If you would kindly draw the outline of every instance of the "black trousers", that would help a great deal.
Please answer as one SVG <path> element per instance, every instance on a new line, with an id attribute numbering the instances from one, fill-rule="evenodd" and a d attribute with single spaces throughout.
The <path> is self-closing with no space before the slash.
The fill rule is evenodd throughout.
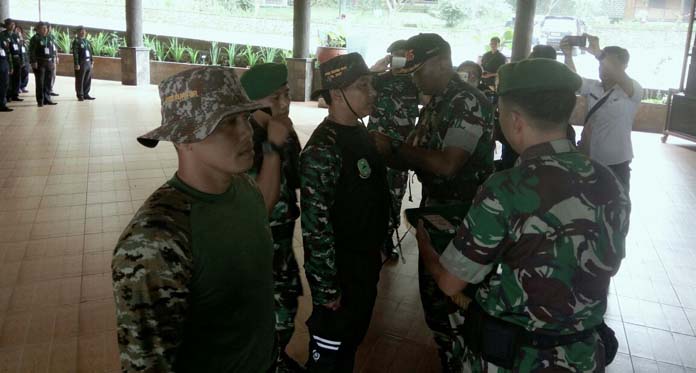
<path id="1" fill-rule="evenodd" d="M 81 63 L 79 70 L 75 70 L 75 86 L 76 94 L 78 98 L 85 98 L 83 97 L 88 96 L 91 88 L 92 73 L 91 64 L 90 60 L 85 62 Z"/>
<path id="2" fill-rule="evenodd" d="M 53 73 L 55 70 L 55 64 L 49 60 L 40 60 L 37 64 L 37 69 L 34 70 L 36 89 L 36 99 L 38 104 L 44 104 L 51 101 L 51 97 Z"/>
<path id="3" fill-rule="evenodd" d="M 338 274 L 341 291 L 341 306 L 338 310 L 334 311 L 320 305 L 315 305 L 311 315 L 307 322 L 310 335 L 309 350 L 309 358 L 307 365 L 307 372 L 330 372 L 353 373 L 355 355 L 359 346 L 366 334 L 370 323 L 377 293 L 377 286 L 381 264 L 380 246 L 376 245 L 368 254 L 364 251 L 337 249 L 337 260 Z"/>
<path id="4" fill-rule="evenodd" d="M 28 86 L 29 80 L 29 72 L 31 71 L 31 67 L 28 61 L 27 62 L 26 60 L 21 69 L 21 76 L 20 89 L 24 89 Z"/>
<path id="5" fill-rule="evenodd" d="M 627 194 L 630 192 L 630 174 L 631 170 L 630 166 L 631 160 L 626 162 L 614 165 L 610 165 L 608 166 L 623 186 Z"/>
<path id="6" fill-rule="evenodd" d="M 13 60 L 13 71 L 10 76 L 10 80 L 9 89 L 6 94 L 8 98 L 13 98 L 18 96 L 20 92 L 21 76 L 21 72 L 22 64 L 17 60 Z"/>
<path id="7" fill-rule="evenodd" d="M 9 62 L 6 57 L 0 57 L 0 107 L 6 107 L 7 101 L 7 92 L 9 88 L 9 81 L 10 77 L 9 71 L 10 67 Z"/>

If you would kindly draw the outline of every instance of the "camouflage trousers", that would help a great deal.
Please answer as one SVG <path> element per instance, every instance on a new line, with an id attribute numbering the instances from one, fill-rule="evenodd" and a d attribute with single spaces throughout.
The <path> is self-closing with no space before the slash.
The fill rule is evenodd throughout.
<path id="1" fill-rule="evenodd" d="M 289 342 L 294 332 L 294 320 L 297 313 L 298 305 L 298 298 L 302 293 L 298 265 L 293 252 L 293 241 L 292 236 L 288 237 L 274 237 L 274 254 L 273 265 L 275 310 L 276 330 L 280 351 L 278 355 L 277 367 L 276 372 L 292 372 L 296 370 L 297 363 L 293 360 L 285 353 L 285 349 Z M 294 221 L 292 225 L 294 228 Z"/>
<path id="2" fill-rule="evenodd" d="M 443 373 L 454 372 L 462 372 L 462 364 L 466 357 L 466 351 L 463 336 L 464 311 L 442 292 L 435 281 L 424 266 L 423 262 L 419 257 L 418 270 L 419 286 L 421 302 L 423 307 L 426 323 L 433 333 L 434 339 L 437 345 Z M 440 255 L 443 250 L 438 250 Z"/>
<path id="3" fill-rule="evenodd" d="M 387 181 L 389 186 L 391 198 L 391 210 L 389 226 L 387 237 L 387 241 L 385 243 L 385 252 L 389 253 L 394 247 L 394 242 L 393 237 L 395 230 L 401 225 L 401 208 L 403 199 L 407 188 L 409 175 L 408 171 L 397 170 L 391 168 L 387 168 Z"/>
<path id="4" fill-rule="evenodd" d="M 468 352 L 463 362 L 463 372 L 479 373 L 548 372 L 605 372 L 605 350 L 601 338 L 596 334 L 582 341 L 576 342 L 570 345 L 541 350 L 530 347 L 521 347 L 514 364 L 513 369 L 506 369 L 498 367 L 481 359 Z"/>

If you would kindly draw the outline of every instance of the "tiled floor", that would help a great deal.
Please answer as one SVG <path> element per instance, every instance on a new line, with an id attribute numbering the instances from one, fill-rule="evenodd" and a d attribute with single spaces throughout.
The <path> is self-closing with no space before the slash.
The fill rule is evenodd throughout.
<path id="1" fill-rule="evenodd" d="M 159 102 L 155 87 L 125 87 L 113 82 L 95 81 L 93 91 L 98 101 L 78 103 L 72 96 L 72 80 L 58 77 L 59 106 L 37 109 L 31 94 L 10 113 L 0 114 L 0 372 L 114 372 L 119 370 L 109 268 L 112 249 L 119 234 L 144 199 L 176 170 L 176 158 L 172 147 L 166 143 L 151 151 L 137 144 L 135 137 L 160 123 Z M 656 135 L 634 134 L 636 158 L 633 167 L 632 195 L 634 204 L 626 259 L 612 286 L 607 318 L 620 339 L 620 354 L 609 370 L 615 372 L 647 371 L 696 372 L 696 228 L 696 146 L 673 138 L 664 146 Z M 416 247 L 410 233 L 404 240 L 405 262 L 387 267 L 382 272 L 379 297 L 368 336 L 360 350 L 356 370 L 362 372 L 439 372 L 436 352 L 420 308 L 416 274 Z M 325 112 L 308 105 L 293 105 L 292 114 L 301 138 L 305 141 Z M 306 359 L 307 332 L 302 323 L 309 313 L 309 297 L 302 297 L 297 333 L 288 351 L 299 360 Z M 418 202 L 419 188 L 414 183 L 414 203 Z"/>

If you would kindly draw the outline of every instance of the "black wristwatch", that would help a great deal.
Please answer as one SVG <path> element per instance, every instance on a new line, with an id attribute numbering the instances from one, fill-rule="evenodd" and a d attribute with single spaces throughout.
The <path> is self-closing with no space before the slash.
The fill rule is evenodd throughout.
<path id="1" fill-rule="evenodd" d="M 283 148 L 276 145 L 271 142 L 267 141 L 266 141 L 262 143 L 262 150 L 264 154 L 268 154 L 274 152 L 280 154 L 282 153 Z"/>

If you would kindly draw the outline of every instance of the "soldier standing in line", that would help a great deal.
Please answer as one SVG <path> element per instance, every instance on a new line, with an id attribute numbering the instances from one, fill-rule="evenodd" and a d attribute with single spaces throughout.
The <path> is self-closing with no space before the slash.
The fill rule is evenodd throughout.
<path id="1" fill-rule="evenodd" d="M 10 53 L 10 59 L 7 61 L 11 61 L 11 68 L 12 72 L 9 78 L 9 88 L 6 94 L 7 101 L 24 101 L 19 97 L 21 78 L 21 70 L 24 63 L 20 45 L 20 41 L 16 32 L 16 22 L 9 18 L 4 21 L 5 30 L 0 35 L 0 40 L 6 41 L 9 45 Z"/>
<path id="2" fill-rule="evenodd" d="M 297 192 L 300 187 L 299 174 L 299 157 L 301 149 L 300 142 L 289 117 L 290 101 L 287 66 L 283 64 L 266 63 L 255 65 L 242 76 L 241 82 L 250 99 L 264 103 L 269 107 L 253 112 L 249 119 L 254 132 L 254 164 L 248 175 L 254 177 L 264 195 L 273 195 L 267 199 L 267 203 L 277 200 L 275 204 L 266 205 L 269 210 L 274 252 L 273 266 L 276 331 L 278 338 L 280 352 L 278 358 L 276 372 L 292 372 L 300 370 L 299 365 L 284 352 L 293 334 L 295 326 L 294 321 L 298 307 L 298 297 L 302 295 L 302 289 L 298 264 L 293 251 L 293 241 L 296 221 L 300 214 Z"/>
<path id="3" fill-rule="evenodd" d="M 272 240 L 264 198 L 256 184 L 246 173 L 253 165 L 254 156 L 251 127 L 247 119 L 249 114 L 263 106 L 249 100 L 234 71 L 219 67 L 200 67 L 170 76 L 159 85 L 162 125 L 137 139 L 142 145 L 153 148 L 161 141 L 173 141 L 179 163 L 176 174 L 147 199 L 123 232 L 115 249 L 111 266 L 116 309 L 118 339 L 123 372 L 267 372 L 275 364 L 277 348 L 275 341 L 272 268 L 273 255 Z"/>
<path id="4" fill-rule="evenodd" d="M 355 52 L 328 60 L 320 65 L 323 88 L 312 95 L 315 100 L 321 94 L 329 106 L 329 114 L 313 133 L 301 154 L 300 165 L 302 222 L 305 256 L 305 272 L 310 286 L 313 303 L 312 315 L 307 322 L 310 335 L 308 372 L 353 372 L 356 351 L 368 330 L 377 293 L 377 285 L 381 268 L 381 251 L 388 229 L 390 204 L 385 165 L 361 119 L 371 113 L 376 93 L 371 83 L 372 74 L 361 56 Z"/>
<path id="5" fill-rule="evenodd" d="M 625 239 L 629 226 L 630 203 L 626 190 L 608 168 L 580 153 L 567 138 L 566 126 L 576 101 L 575 92 L 581 86 L 581 78 L 561 63 L 547 59 L 531 59 L 503 66 L 499 71 L 500 121 L 505 136 L 520 155 L 520 165 L 494 174 L 484 183 L 455 238 L 441 256 L 435 252 L 421 222 L 417 234 L 420 254 L 428 270 L 446 294 L 458 294 L 469 284 L 480 284 L 473 302 L 468 305 L 466 327 L 469 347 L 475 356 L 465 364 L 472 372 L 548 372 L 553 371 L 602 372 L 616 352 L 617 343 L 612 331 L 603 322 L 610 280 L 617 272 L 625 253 Z"/>
<path id="6" fill-rule="evenodd" d="M 423 94 L 433 96 L 421 112 L 417 127 L 406 142 L 401 143 L 381 134 L 374 134 L 378 147 L 390 165 L 403 169 L 414 169 L 423 185 L 421 205 L 464 216 L 477 189 L 493 171 L 493 107 L 482 93 L 459 78 L 452 65 L 450 45 L 437 34 L 420 34 L 408 40 L 406 55 L 406 67 L 400 72 L 412 74 L 415 84 Z M 457 372 L 461 370 L 461 355 L 464 351 L 461 336 L 461 326 L 463 322 L 459 307 L 447 296 L 440 291 L 430 275 L 419 260 L 419 289 L 426 322 L 433 332 L 439 351 L 443 372 Z M 441 252 L 445 247 L 437 247 Z"/>
<path id="7" fill-rule="evenodd" d="M 368 131 L 382 133 L 399 142 L 404 142 L 414 128 L 419 112 L 419 92 L 409 75 L 399 75 L 394 73 L 394 63 L 399 59 L 405 60 L 406 40 L 400 40 L 391 44 L 387 51 L 390 55 L 372 68 L 372 71 L 381 72 L 373 80 L 377 96 L 374 110 L 370 116 L 367 127 Z M 383 251 L 384 257 L 392 260 L 398 258 L 398 253 L 394 244 L 393 233 L 399 229 L 402 202 L 407 186 L 409 174 L 407 170 L 400 170 L 387 167 L 387 178 L 391 192 L 392 210 L 390 227 Z M 392 64 L 392 69 L 387 71 L 387 63 Z"/>
<path id="8" fill-rule="evenodd" d="M 14 110 L 7 107 L 7 93 L 9 86 L 10 75 L 12 72 L 12 60 L 10 41 L 2 35 L 0 35 L 0 112 L 10 112 Z"/>
<path id="9" fill-rule="evenodd" d="M 75 81 L 75 88 L 78 100 L 78 101 L 91 100 L 96 99 L 88 94 L 91 88 L 92 70 L 94 64 L 92 47 L 90 41 L 86 37 L 86 30 L 82 25 L 77 28 L 77 34 L 72 42 L 71 49 L 74 59 Z"/>
<path id="10" fill-rule="evenodd" d="M 48 28 L 48 36 L 52 45 L 52 55 L 55 63 L 55 67 L 52 72 L 51 79 L 51 87 L 50 96 L 59 96 L 59 94 L 54 92 L 53 89 L 55 86 L 55 82 L 57 74 L 57 67 L 59 63 L 58 50 L 55 39 L 55 35 L 53 32 L 52 25 L 46 21 Z"/>
<path id="11" fill-rule="evenodd" d="M 29 50 L 31 66 L 34 72 L 36 89 L 36 98 L 38 107 L 42 107 L 44 104 L 49 105 L 57 105 L 51 99 L 52 77 L 56 67 L 54 56 L 54 46 L 48 34 L 48 25 L 44 22 L 37 23 L 37 33 L 31 38 L 30 43 Z"/>
<path id="12" fill-rule="evenodd" d="M 31 67 L 29 59 L 28 48 L 27 42 L 25 36 L 23 29 L 19 26 L 16 26 L 16 33 L 20 42 L 20 52 L 21 50 L 23 64 L 22 65 L 20 80 L 20 93 L 28 93 L 27 87 L 29 80 L 29 72 L 31 71 Z"/>

